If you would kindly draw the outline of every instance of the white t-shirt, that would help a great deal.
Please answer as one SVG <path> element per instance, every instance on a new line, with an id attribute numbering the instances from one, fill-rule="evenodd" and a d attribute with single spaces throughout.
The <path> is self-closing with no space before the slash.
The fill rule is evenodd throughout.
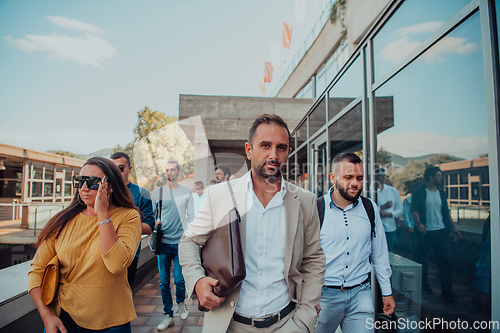
<path id="1" fill-rule="evenodd" d="M 435 192 L 429 191 L 426 187 L 426 200 L 425 204 L 426 210 L 426 230 L 431 231 L 440 230 L 446 228 L 443 220 L 442 211 L 442 205 L 441 196 L 439 190 L 433 191 Z"/>

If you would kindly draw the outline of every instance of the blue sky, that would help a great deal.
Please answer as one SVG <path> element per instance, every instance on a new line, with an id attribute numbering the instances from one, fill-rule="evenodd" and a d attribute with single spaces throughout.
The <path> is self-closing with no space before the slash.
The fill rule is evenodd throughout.
<path id="1" fill-rule="evenodd" d="M 170 115 L 177 115 L 179 94 L 258 96 L 257 77 L 263 75 L 264 61 L 271 61 L 271 43 L 281 45 L 281 21 L 293 24 L 292 51 L 282 49 L 282 59 L 291 58 L 312 27 L 316 15 L 326 0 L 306 0 L 306 26 L 301 26 L 295 20 L 295 0 L 213 1 L 149 1 L 143 2 L 121 1 L 0 1 L 0 139 L 1 143 L 42 151 L 58 149 L 84 154 L 100 149 L 123 145 L 132 140 L 138 111 L 147 106 Z M 276 72 L 273 80 L 280 79 Z"/>

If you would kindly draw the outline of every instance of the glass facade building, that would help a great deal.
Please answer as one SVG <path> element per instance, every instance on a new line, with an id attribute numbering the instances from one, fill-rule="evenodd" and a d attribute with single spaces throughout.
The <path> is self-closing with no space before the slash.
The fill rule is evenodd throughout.
<path id="1" fill-rule="evenodd" d="M 429 331 L 499 331 L 500 311 L 500 263 L 491 257 L 500 251 L 499 198 L 499 88 L 498 25 L 500 1 L 476 0 L 408 0 L 391 2 L 367 33 L 357 44 L 345 64 L 328 83 L 315 79 L 321 89 L 316 90 L 316 100 L 292 134 L 294 147 L 289 159 L 287 174 L 288 180 L 321 196 L 329 190 L 330 161 L 338 154 L 347 151 L 357 153 L 363 160 L 365 177 L 364 194 L 377 201 L 373 184 L 375 180 L 374 169 L 383 167 L 403 201 L 411 198 L 413 191 L 424 182 L 423 175 L 426 168 L 437 165 L 442 170 L 451 219 L 461 236 L 450 239 L 453 290 L 458 299 L 451 302 L 440 297 L 441 289 L 438 264 L 439 254 L 432 251 L 427 261 L 428 271 L 421 271 L 422 259 L 414 229 L 407 218 L 400 217 L 397 230 L 398 241 L 391 254 L 393 269 L 393 293 L 397 303 L 396 316 L 416 322 L 435 318 L 454 323 L 444 324 Z M 420 282 L 426 279 L 432 290 L 422 290 Z M 402 266 L 417 267 L 410 274 Z M 463 326 L 455 326 L 459 319 Z M 302 91 L 295 97 L 304 97 Z"/>

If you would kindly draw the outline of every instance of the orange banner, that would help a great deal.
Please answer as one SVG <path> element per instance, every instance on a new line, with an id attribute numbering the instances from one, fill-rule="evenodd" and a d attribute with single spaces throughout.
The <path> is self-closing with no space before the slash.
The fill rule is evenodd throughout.
<path id="1" fill-rule="evenodd" d="M 271 63 L 265 62 L 265 71 L 264 82 L 269 83 L 272 81 L 273 68 Z"/>
<path id="2" fill-rule="evenodd" d="M 283 21 L 283 29 L 282 34 L 283 48 L 291 49 L 290 48 L 292 33 L 292 25 Z"/>

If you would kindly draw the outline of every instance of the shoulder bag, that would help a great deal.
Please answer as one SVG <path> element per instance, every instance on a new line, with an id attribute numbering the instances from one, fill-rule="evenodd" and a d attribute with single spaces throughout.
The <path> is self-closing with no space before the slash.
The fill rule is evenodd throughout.
<path id="1" fill-rule="evenodd" d="M 157 255 L 161 253 L 161 241 L 163 233 L 162 230 L 162 225 L 160 224 L 156 224 L 153 231 L 149 239 L 149 246 L 152 251 Z M 160 189 L 160 193 L 159 200 L 157 204 L 156 215 L 156 221 L 161 220 L 162 201 L 163 187 L 163 185 Z"/>
<path id="2" fill-rule="evenodd" d="M 225 297 L 235 289 L 246 277 L 246 271 L 243 251 L 242 247 L 239 223 L 241 222 L 241 218 L 236 207 L 236 203 L 230 182 L 227 182 L 232 198 L 234 206 L 223 218 L 218 228 L 214 230 L 206 242 L 201 254 L 202 264 L 206 275 L 215 279 L 219 282 L 217 286 L 213 287 L 213 293 L 220 297 Z M 209 311 L 199 304 L 197 308 L 201 311 Z"/>
<path id="3" fill-rule="evenodd" d="M 42 302 L 46 305 L 50 305 L 54 301 L 56 300 L 56 296 L 59 283 L 59 276 L 60 276 L 58 255 L 55 255 L 50 262 L 46 265 L 42 280 L 41 287 L 41 298 Z"/>

